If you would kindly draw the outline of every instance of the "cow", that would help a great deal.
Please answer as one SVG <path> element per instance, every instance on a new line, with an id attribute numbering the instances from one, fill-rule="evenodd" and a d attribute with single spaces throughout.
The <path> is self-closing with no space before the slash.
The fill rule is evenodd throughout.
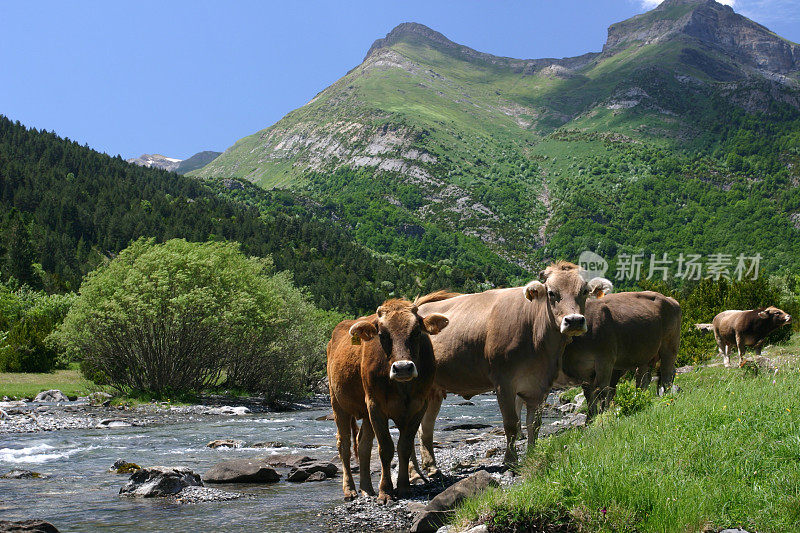
<path id="1" fill-rule="evenodd" d="M 448 319 L 440 313 L 430 313 L 422 319 L 418 313 L 418 305 L 448 296 L 447 293 L 434 293 L 411 302 L 403 299 L 388 300 L 378 307 L 375 314 L 355 320 L 344 320 L 336 326 L 327 347 L 327 367 L 331 403 L 337 430 L 337 445 L 344 472 L 342 484 L 345 500 L 357 497 L 350 464 L 350 432 L 356 433 L 357 419 L 363 419 L 354 448 L 359 461 L 361 491 L 366 495 L 375 496 L 370 474 L 370 461 L 373 439 L 377 435 L 381 468 L 378 502 L 385 503 L 394 496 L 391 477 L 391 462 L 394 455 L 394 447 L 387 420 L 392 419 L 400 431 L 397 448 L 399 457 L 398 493 L 402 496 L 409 488 L 408 467 L 410 457 L 419 471 L 414 450 L 414 437 L 426 408 L 435 373 L 435 363 L 430 336 L 438 334 L 448 325 Z"/>
<path id="2" fill-rule="evenodd" d="M 674 299 L 652 291 L 616 293 L 586 304 L 586 315 L 588 330 L 582 337 L 576 337 L 565 349 L 562 361 L 562 373 L 573 382 L 577 382 L 583 387 L 590 419 L 596 414 L 599 406 L 606 406 L 610 400 L 620 377 L 629 371 L 636 371 L 636 384 L 641 388 L 649 387 L 651 370 L 660 360 L 659 385 L 659 394 L 671 387 L 675 372 L 675 364 L 680 343 L 681 305 Z"/>
<path id="3" fill-rule="evenodd" d="M 445 393 L 452 392 L 466 398 L 489 391 L 496 391 L 507 441 L 505 463 L 515 463 L 517 459 L 515 447 L 518 419 L 514 400 L 519 395 L 526 403 L 530 412 L 542 402 L 558 372 L 562 353 L 569 339 L 586 332 L 586 321 L 583 314 L 586 300 L 612 290 L 612 283 L 603 278 L 595 278 L 587 283 L 580 275 L 579 266 L 566 262 L 558 262 L 541 271 L 539 280 L 532 281 L 523 287 L 494 289 L 479 293 L 462 295 L 418 306 L 420 314 L 445 313 L 451 322 L 446 330 L 432 338 L 437 367 L 434 387 L 420 430 L 422 465 L 433 474 L 437 472 L 433 450 L 433 429 Z"/>
<path id="4" fill-rule="evenodd" d="M 711 323 L 720 354 L 726 367 L 730 366 L 729 350 L 733 347 L 737 348 L 740 366 L 744 363 L 744 357 L 747 347 L 753 347 L 756 355 L 759 356 L 766 337 L 773 331 L 780 327 L 791 323 L 791 316 L 774 306 L 749 310 L 726 310 L 716 315 Z"/>

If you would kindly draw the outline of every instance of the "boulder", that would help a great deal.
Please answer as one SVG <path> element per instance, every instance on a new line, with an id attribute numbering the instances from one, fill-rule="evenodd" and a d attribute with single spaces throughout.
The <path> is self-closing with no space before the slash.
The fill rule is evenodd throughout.
<path id="1" fill-rule="evenodd" d="M 321 473 L 325 475 L 325 479 L 336 476 L 338 468 L 335 464 L 328 462 L 309 459 L 310 460 L 297 462 L 292 467 L 287 477 L 287 481 L 296 482 L 300 482 L 307 481 L 313 475 L 317 473 Z"/>
<path id="2" fill-rule="evenodd" d="M 38 393 L 34 399 L 35 402 L 68 402 L 69 398 L 59 390 L 55 389 L 51 390 L 45 391 Z"/>
<path id="3" fill-rule="evenodd" d="M 135 463 L 129 462 L 119 459 L 111 467 L 110 471 L 114 472 L 118 474 L 131 474 L 141 469 L 139 465 Z"/>
<path id="4" fill-rule="evenodd" d="M 315 461 L 311 457 L 295 454 L 277 454 L 275 455 L 267 456 L 264 460 L 267 465 L 277 467 L 292 468 L 304 463 Z"/>
<path id="5" fill-rule="evenodd" d="M 244 446 L 244 442 L 240 440 L 230 439 L 217 439 L 209 442 L 206 446 L 213 449 L 222 448 L 239 448 Z"/>
<path id="6" fill-rule="evenodd" d="M 88 395 L 88 400 L 91 405 L 103 405 L 108 402 L 112 399 L 112 395 L 106 392 L 98 391 Z"/>
<path id="7" fill-rule="evenodd" d="M 468 430 L 473 430 L 491 428 L 491 426 L 487 424 L 477 423 L 465 423 L 463 424 L 457 424 L 448 426 L 443 428 L 442 431 Z"/>
<path id="8" fill-rule="evenodd" d="M 190 486 L 203 486 L 200 476 L 188 468 L 184 467 L 173 467 L 155 466 L 157 467 L 144 468 L 132 474 L 127 484 L 120 489 L 120 495 L 140 497 L 160 497 L 174 495 L 180 492 L 184 488 Z"/>
<path id="9" fill-rule="evenodd" d="M 2 409 L 0 409 L 0 420 L 3 420 L 8 418 L 9 416 L 7 412 Z"/>
<path id="10" fill-rule="evenodd" d="M 184 504 L 189 504 L 207 502 L 212 502 L 227 501 L 240 498 L 244 495 L 240 493 L 231 492 L 209 487 L 190 486 L 185 488 L 175 496 L 175 501 Z"/>
<path id="11" fill-rule="evenodd" d="M 220 406 L 222 407 L 209 408 L 203 414 L 214 415 L 240 416 L 248 414 L 251 412 L 249 408 L 242 406 L 232 407 L 234 406 Z"/>
<path id="12" fill-rule="evenodd" d="M 325 473 L 321 471 L 317 471 L 309 476 L 305 481 L 307 482 L 322 481 L 326 480 L 328 477 Z"/>
<path id="13" fill-rule="evenodd" d="M 269 466 L 262 460 L 236 459 L 216 464 L 211 467 L 202 478 L 208 483 L 271 483 L 276 482 L 280 479 L 280 475 L 273 468 Z"/>
<path id="14" fill-rule="evenodd" d="M 54 526 L 48 522 L 42 520 L 30 519 L 32 520 L 16 521 L 12 521 L 0 520 L 0 533 L 59 533 L 59 530 Z"/>
<path id="15" fill-rule="evenodd" d="M 49 477 L 49 476 L 36 472 L 28 470 L 20 469 L 15 469 L 5 473 L 7 474 L 0 475 L 0 479 L 45 479 Z"/>
<path id="16" fill-rule="evenodd" d="M 430 501 L 424 510 L 415 517 L 411 532 L 426 533 L 434 533 L 447 522 L 449 513 L 463 500 L 476 495 L 491 487 L 500 485 L 486 470 L 481 470 L 449 487 Z"/>
<path id="17" fill-rule="evenodd" d="M 287 447 L 287 444 L 279 441 L 268 441 L 266 442 L 260 442 L 254 443 L 249 447 L 256 448 L 282 448 Z"/>
<path id="18" fill-rule="evenodd" d="M 100 421 L 95 427 L 100 429 L 113 428 L 126 427 L 130 427 L 135 424 L 130 421 L 123 419 L 115 418 L 117 419 L 105 419 Z"/>

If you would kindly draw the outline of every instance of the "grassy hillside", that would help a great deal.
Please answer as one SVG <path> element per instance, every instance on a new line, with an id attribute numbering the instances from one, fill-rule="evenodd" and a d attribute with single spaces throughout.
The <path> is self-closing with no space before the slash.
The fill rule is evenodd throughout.
<path id="1" fill-rule="evenodd" d="M 730 527 L 762 532 L 800 531 L 800 455 L 800 417 L 800 380 L 795 347 L 777 373 L 770 371 L 752 372 L 738 369 L 706 368 L 677 377 L 682 393 L 655 401 L 648 409 L 627 417 L 604 416 L 586 430 L 576 430 L 542 441 L 527 462 L 523 482 L 505 490 L 496 490 L 466 504 L 460 511 L 458 521 L 487 520 L 492 532 L 521 531 L 621 531 L 658 532 L 715 531 Z"/>
<path id="2" fill-rule="evenodd" d="M 585 248 L 613 255 L 622 251 L 754 254 L 769 256 L 766 267 L 780 270 L 800 258 L 796 249 L 799 203 L 796 141 L 800 126 L 799 64 L 790 71 L 756 69 L 747 39 L 774 39 L 790 48 L 794 46 L 725 7 L 692 0 L 670 0 L 651 12 L 611 27 L 605 51 L 567 59 L 520 60 L 493 56 L 466 48 L 419 24 L 403 24 L 372 46 L 364 61 L 308 103 L 272 126 L 243 139 L 194 175 L 219 178 L 238 177 L 268 188 L 292 189 L 333 207 L 346 224 L 383 227 L 388 219 L 422 227 L 432 224 L 446 237 L 473 236 L 502 257 L 531 269 L 547 258 L 575 258 Z M 380 254 L 408 246 L 402 231 L 367 245 Z M 697 19 L 709 18 L 708 39 L 696 36 Z M 731 51 L 719 34 L 731 35 L 738 48 Z M 369 188 L 371 195 L 354 198 L 352 188 Z"/>

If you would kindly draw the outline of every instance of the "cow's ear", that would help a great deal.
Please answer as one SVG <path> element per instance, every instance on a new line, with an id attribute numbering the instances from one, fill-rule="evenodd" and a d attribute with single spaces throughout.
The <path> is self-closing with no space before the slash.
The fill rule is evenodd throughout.
<path id="1" fill-rule="evenodd" d="M 589 297 L 596 298 L 600 298 L 609 293 L 613 292 L 613 285 L 608 279 L 600 277 L 596 277 L 588 282 Z"/>
<path id="2" fill-rule="evenodd" d="M 423 319 L 423 325 L 426 332 L 431 335 L 436 335 L 448 325 L 449 321 L 447 317 L 438 313 L 434 313 L 427 316 Z"/>
<path id="3" fill-rule="evenodd" d="M 541 270 L 538 275 L 539 281 L 543 283 L 546 282 L 549 272 L 546 270 Z"/>
<path id="4" fill-rule="evenodd" d="M 525 286 L 523 288 L 523 292 L 526 299 L 533 301 L 535 298 L 544 296 L 546 293 L 546 286 L 540 281 L 535 280 L 530 282 Z"/>
<path id="5" fill-rule="evenodd" d="M 769 317 L 769 313 L 765 310 L 758 313 L 758 316 L 763 319 L 767 319 Z"/>
<path id="6" fill-rule="evenodd" d="M 352 344 L 360 344 L 362 340 L 367 341 L 371 340 L 377 333 L 377 326 L 374 321 L 364 320 L 360 320 L 352 325 L 349 331 Z"/>

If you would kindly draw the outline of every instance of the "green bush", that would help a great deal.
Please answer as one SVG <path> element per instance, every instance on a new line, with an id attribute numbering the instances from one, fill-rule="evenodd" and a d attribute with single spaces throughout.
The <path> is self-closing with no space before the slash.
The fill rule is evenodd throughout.
<path id="1" fill-rule="evenodd" d="M 613 402 L 618 407 L 618 413 L 622 416 L 628 416 L 645 409 L 652 403 L 653 399 L 652 394 L 647 390 L 637 388 L 632 381 L 620 381 L 617 386 Z"/>
<path id="2" fill-rule="evenodd" d="M 106 266 L 89 274 L 82 285 L 78 298 L 54 338 L 72 354 L 82 360 L 81 367 L 87 377 L 106 381 L 115 388 L 158 395 L 198 391 L 219 385 L 225 375 L 229 383 L 266 395 L 268 402 L 302 393 L 307 377 L 299 356 L 321 358 L 321 332 L 311 327 L 310 321 L 317 317 L 306 296 L 293 286 L 287 274 L 273 274 L 270 260 L 244 257 L 236 243 L 191 243 L 178 238 L 159 245 L 151 239 L 138 239 Z"/>
<path id="3" fill-rule="evenodd" d="M 8 284 L 0 284 L 0 372 L 49 372 L 65 361 L 58 361 L 63 352 L 56 346 L 46 340 L 53 330 L 61 323 L 74 299 L 74 294 L 60 295 L 48 295 L 43 292 L 33 290 L 26 286 L 15 288 L 13 281 Z"/>

